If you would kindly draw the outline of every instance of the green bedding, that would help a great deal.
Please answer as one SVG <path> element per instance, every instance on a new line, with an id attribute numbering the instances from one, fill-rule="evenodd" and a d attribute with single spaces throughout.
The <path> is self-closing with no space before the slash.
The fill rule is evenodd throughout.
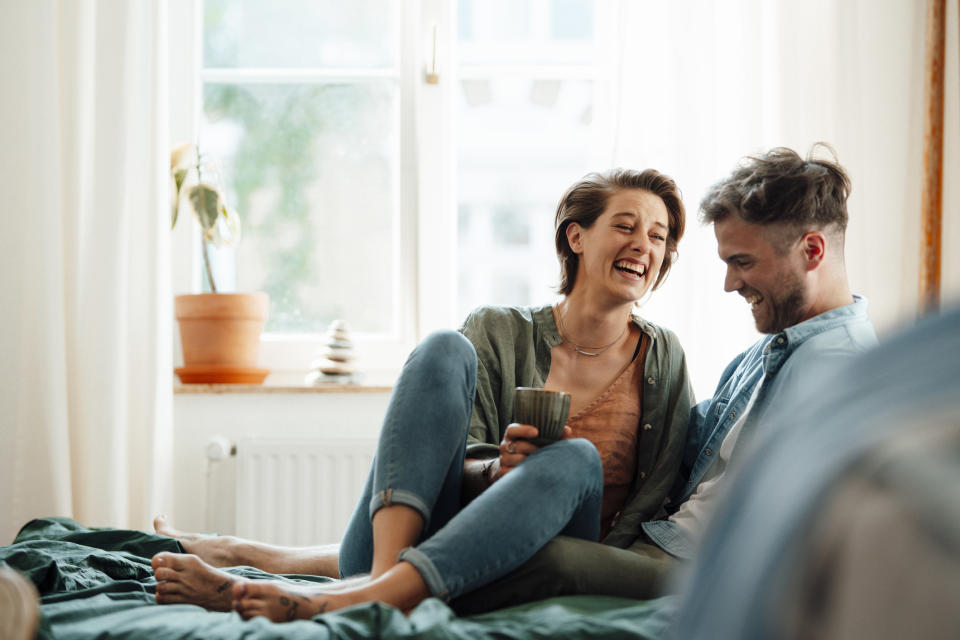
<path id="1" fill-rule="evenodd" d="M 138 531 L 86 528 L 69 519 L 53 518 L 30 521 L 21 531 L 12 545 L 0 547 L 0 561 L 31 577 L 42 597 L 41 638 L 259 639 L 274 638 L 558 638 L 655 638 L 662 635 L 675 605 L 670 597 L 646 602 L 595 596 L 557 598 L 461 619 L 441 601 L 428 598 L 408 616 L 389 606 L 372 603 L 318 616 L 312 620 L 278 624 L 259 617 L 246 622 L 236 613 L 209 612 L 193 605 L 156 605 L 154 598 L 155 583 L 149 559 L 159 551 L 183 552 L 178 542 L 170 538 Z M 236 567 L 229 572 L 253 578 L 278 577 L 247 567 Z M 329 579 L 306 576 L 280 576 L 287 580 L 321 582 Z"/>

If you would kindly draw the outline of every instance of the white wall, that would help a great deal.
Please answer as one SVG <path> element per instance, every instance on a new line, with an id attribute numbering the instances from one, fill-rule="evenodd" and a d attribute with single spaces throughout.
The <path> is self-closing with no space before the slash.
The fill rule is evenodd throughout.
<path id="1" fill-rule="evenodd" d="M 846 241 L 846 262 L 852 289 L 870 300 L 869 312 L 882 338 L 916 319 L 919 282 L 921 181 L 923 161 L 924 67 L 926 3 L 904 0 L 811 0 L 796 2 L 765 0 L 693 1 L 685 3 L 625 2 L 628 20 L 647 29 L 639 34 L 629 31 L 612 64 L 620 65 L 620 89 L 624 112 L 620 117 L 617 166 L 656 167 L 675 177 L 682 188 L 688 212 L 687 232 L 679 247 L 680 258 L 662 289 L 652 294 L 642 313 L 676 332 L 685 348 L 698 399 L 709 395 L 728 360 L 757 338 L 748 307 L 738 295 L 723 292 L 724 267 L 717 257 L 713 231 L 696 220 L 698 204 L 709 185 L 726 175 L 742 156 L 782 145 L 805 154 L 816 141 L 830 142 L 851 177 L 850 220 Z M 960 191 L 955 180 L 960 173 L 960 72 L 957 3 L 951 2 L 947 17 L 942 293 L 945 305 L 960 303 Z"/>
<path id="2" fill-rule="evenodd" d="M 178 528 L 190 531 L 203 531 L 207 529 L 207 475 L 208 463 L 205 452 L 209 440 L 216 436 L 223 436 L 235 443 L 241 439 L 257 437 L 280 439 L 376 440 L 389 398 L 388 392 L 312 393 L 262 393 L 190 394 L 176 394 L 174 405 L 175 436 L 174 441 L 175 477 L 174 502 L 164 510 Z M 323 500 L 324 487 L 316 487 L 317 500 Z M 233 533 L 222 528 L 218 533 Z"/>
<path id="3" fill-rule="evenodd" d="M 871 53 L 872 64 L 848 70 L 843 77 L 845 115 L 836 133 L 837 146 L 854 182 L 850 202 L 850 224 L 847 240 L 848 270 L 852 286 L 870 297 L 872 317 L 882 336 L 912 322 L 917 316 L 921 238 L 920 211 L 922 188 L 926 2 L 890 4 L 885 12 L 864 10 L 855 14 L 857 28 L 849 34 L 849 50 Z M 949 2 L 947 16 L 944 191 L 942 262 L 942 296 L 945 307 L 960 302 L 960 196 L 955 179 L 960 173 L 960 101 L 957 96 L 960 79 L 957 2 Z"/>

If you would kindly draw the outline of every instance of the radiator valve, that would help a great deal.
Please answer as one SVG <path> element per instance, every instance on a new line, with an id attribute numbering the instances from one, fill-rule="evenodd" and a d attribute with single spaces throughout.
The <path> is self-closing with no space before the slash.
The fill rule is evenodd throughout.
<path id="1" fill-rule="evenodd" d="M 206 448 L 206 455 L 209 461 L 219 461 L 236 454 L 236 446 L 223 436 L 214 436 L 209 439 Z"/>

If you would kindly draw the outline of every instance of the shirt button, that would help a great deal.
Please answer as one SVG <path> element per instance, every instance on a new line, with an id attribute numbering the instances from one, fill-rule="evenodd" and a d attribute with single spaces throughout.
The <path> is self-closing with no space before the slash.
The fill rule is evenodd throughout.
<path id="1" fill-rule="evenodd" d="M 782 337 L 778 337 L 776 341 L 779 344 L 783 344 L 784 340 L 784 338 Z"/>
<path id="2" fill-rule="evenodd" d="M 708 456 L 712 454 L 712 450 L 710 449 L 706 449 L 704 454 Z"/>
<path id="3" fill-rule="evenodd" d="M 647 382 L 650 384 L 654 384 L 655 382 L 654 376 L 653 378 L 652 376 L 647 378 Z"/>
<path id="4" fill-rule="evenodd" d="M 646 476 L 645 472 L 640 472 L 639 476 L 641 480 L 644 480 Z"/>
<path id="5" fill-rule="evenodd" d="M 643 425 L 643 430 L 650 430 L 652 429 L 652 425 L 648 423 Z"/>
<path id="6" fill-rule="evenodd" d="M 735 411 L 731 411 L 729 415 L 730 418 L 734 418 L 736 417 L 736 413 Z"/>

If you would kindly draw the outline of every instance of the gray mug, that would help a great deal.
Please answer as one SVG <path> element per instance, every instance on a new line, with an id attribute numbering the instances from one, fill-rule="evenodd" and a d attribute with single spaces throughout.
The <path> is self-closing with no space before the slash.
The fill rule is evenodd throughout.
<path id="1" fill-rule="evenodd" d="M 558 391 L 526 387 L 517 387 L 514 393 L 513 416 L 513 422 L 535 426 L 539 431 L 538 437 L 529 440 L 537 445 L 542 446 L 553 443 L 561 437 L 569 412 L 571 397 L 569 393 Z"/>

